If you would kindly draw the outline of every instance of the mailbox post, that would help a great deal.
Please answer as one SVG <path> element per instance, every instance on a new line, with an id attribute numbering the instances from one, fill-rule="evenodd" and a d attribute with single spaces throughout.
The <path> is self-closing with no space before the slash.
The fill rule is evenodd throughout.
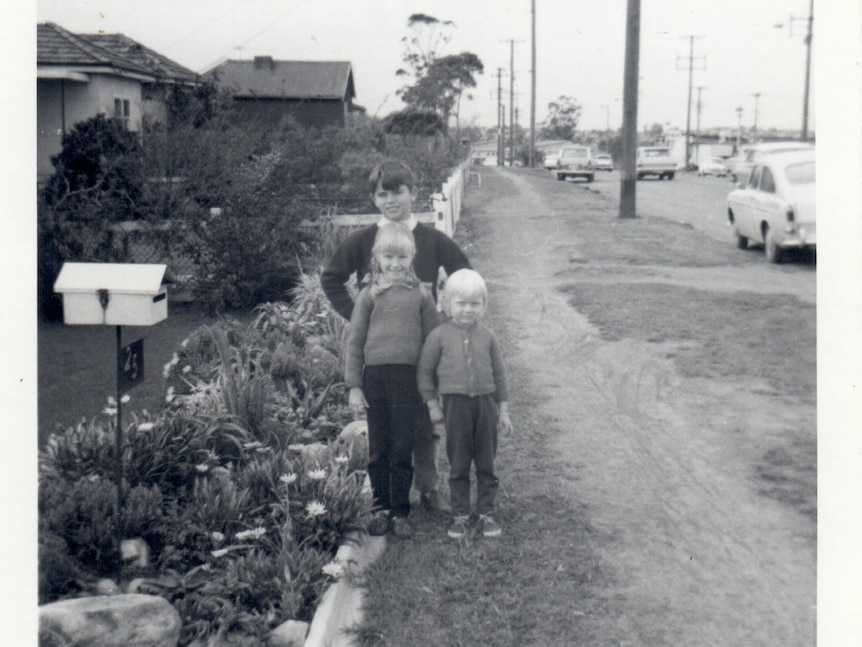
<path id="1" fill-rule="evenodd" d="M 72 325 L 116 325 L 116 397 L 117 405 L 116 450 L 117 510 L 116 539 L 118 584 L 122 559 L 120 552 L 123 528 L 124 433 L 122 423 L 122 393 L 142 381 L 144 376 L 143 351 L 143 340 L 136 341 L 124 348 L 122 344 L 122 325 L 149 326 L 167 318 L 167 287 L 163 282 L 166 264 L 64 263 L 53 289 L 63 297 L 64 323 Z"/>

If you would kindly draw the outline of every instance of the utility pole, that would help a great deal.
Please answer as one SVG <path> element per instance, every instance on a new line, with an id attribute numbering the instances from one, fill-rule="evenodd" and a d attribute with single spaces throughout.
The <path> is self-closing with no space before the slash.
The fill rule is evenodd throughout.
<path id="1" fill-rule="evenodd" d="M 762 93 L 755 93 L 751 96 L 753 96 L 755 100 L 754 115 L 754 121 L 752 139 L 752 143 L 755 144 L 757 143 L 758 117 L 758 104 L 759 98 Z"/>
<path id="2" fill-rule="evenodd" d="M 530 139 L 529 162 L 530 169 L 535 167 L 535 129 L 536 121 L 535 117 L 536 109 L 536 0 L 531 0 L 531 101 L 530 124 Z"/>
<path id="3" fill-rule="evenodd" d="M 804 40 L 807 49 L 806 56 L 805 79 L 804 85 L 803 108 L 803 119 L 801 135 L 802 141 L 807 141 L 808 135 L 809 102 L 810 80 L 811 58 L 811 49 L 813 34 L 813 0 L 810 0 L 808 18 L 798 18 L 791 15 L 789 22 L 789 35 L 793 37 L 793 25 L 795 21 L 802 20 L 806 21 L 807 25 L 807 31 Z M 781 24 L 775 26 L 781 28 Z"/>
<path id="4" fill-rule="evenodd" d="M 514 39 L 510 39 L 510 92 L 509 96 L 510 100 L 509 109 L 510 107 L 509 130 L 509 160 L 510 168 L 513 164 L 514 158 L 514 43 L 515 43 Z"/>
<path id="5" fill-rule="evenodd" d="M 703 86 L 698 86 L 697 88 L 698 95 L 696 107 L 697 120 L 696 121 L 695 146 L 695 161 L 700 159 L 699 151 L 700 141 L 700 121 L 702 104 L 701 97 L 701 91 L 706 88 Z"/>
<path id="6" fill-rule="evenodd" d="M 622 135 L 622 173 L 620 197 L 619 219 L 636 218 L 636 166 L 639 57 L 640 21 L 640 0 L 627 0 L 626 29 L 626 43 L 624 73 L 623 116 Z"/>
<path id="7" fill-rule="evenodd" d="M 498 118 L 497 125 L 497 166 L 501 166 L 504 152 L 503 144 L 502 105 L 502 87 L 501 82 L 503 69 L 498 67 L 497 72 L 498 85 L 497 92 L 497 114 Z"/>
<path id="8" fill-rule="evenodd" d="M 741 141 L 741 118 L 743 109 L 740 105 L 736 109 L 738 119 L 738 123 L 736 141 L 736 153 L 738 153 L 740 149 Z"/>
<path id="9" fill-rule="evenodd" d="M 692 92 L 692 86 L 693 72 L 695 68 L 695 58 L 693 52 L 693 48 L 695 35 L 688 36 L 689 42 L 689 54 L 686 67 L 680 68 L 679 63 L 681 57 L 677 56 L 677 69 L 685 69 L 689 72 L 688 87 L 688 101 L 685 140 L 685 167 L 688 168 L 690 161 L 690 137 L 691 131 L 690 127 Z M 705 69 L 705 57 L 696 57 L 703 60 L 704 65 L 701 69 Z"/>

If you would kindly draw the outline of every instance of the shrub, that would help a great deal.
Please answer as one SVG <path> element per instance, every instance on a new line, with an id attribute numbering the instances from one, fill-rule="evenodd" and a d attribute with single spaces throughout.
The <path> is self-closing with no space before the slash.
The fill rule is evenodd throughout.
<path id="1" fill-rule="evenodd" d="M 362 526 L 372 507 L 371 495 L 364 486 L 364 465 L 350 459 L 332 439 L 348 418 L 335 339 L 344 328 L 335 313 L 317 310 L 321 297 L 313 276 L 295 296 L 296 305 L 263 304 L 248 327 L 229 321 L 194 331 L 182 344 L 164 372 L 173 390 L 169 404 L 155 416 L 134 414 L 125 429 L 123 537 L 141 536 L 151 548 L 152 565 L 149 569 L 121 564 L 123 577 L 144 576 L 140 591 L 163 595 L 175 605 L 184 621 L 180 644 L 237 628 L 261 639 L 273 627 L 290 618 L 309 619 L 333 571 L 323 571 L 347 533 Z M 116 410 L 50 437 L 39 457 L 40 563 L 40 600 L 46 601 L 92 588 L 97 578 L 115 574 L 118 560 L 114 544 L 117 532 L 115 465 Z"/>

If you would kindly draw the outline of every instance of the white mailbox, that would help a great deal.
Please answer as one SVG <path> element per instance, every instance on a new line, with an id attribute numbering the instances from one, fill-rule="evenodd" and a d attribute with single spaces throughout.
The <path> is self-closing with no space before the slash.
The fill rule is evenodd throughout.
<path id="1" fill-rule="evenodd" d="M 167 265 L 161 264 L 67 263 L 63 266 L 54 285 L 55 292 L 63 294 L 64 321 L 68 324 L 92 324 L 146 326 L 152 325 L 167 318 L 167 286 L 162 284 Z"/>

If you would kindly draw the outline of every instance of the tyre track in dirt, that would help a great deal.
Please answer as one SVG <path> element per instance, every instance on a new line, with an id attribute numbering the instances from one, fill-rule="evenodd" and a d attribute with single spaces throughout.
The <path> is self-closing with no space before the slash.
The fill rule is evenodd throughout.
<path id="1" fill-rule="evenodd" d="M 567 495 L 587 504 L 593 524 L 614 539 L 596 549 L 617 575 L 618 589 L 607 594 L 622 599 L 624 618 L 591 618 L 600 627 L 603 622 L 624 623 L 633 644 L 718 645 L 810 645 L 814 643 L 814 529 L 794 511 L 759 494 L 752 480 L 752 461 L 801 419 L 815 428 L 813 408 L 795 406 L 762 384 L 741 385 L 730 380 L 681 378 L 673 364 L 674 343 L 649 344 L 635 340 L 603 341 L 595 328 L 571 306 L 561 288 L 573 280 L 565 277 L 571 245 L 578 240 L 578 208 L 601 208 L 605 199 L 586 191 L 565 195 L 537 190 L 541 176 L 493 171 L 485 174 L 485 188 L 468 198 L 479 242 L 470 253 L 476 267 L 486 275 L 491 291 L 492 324 L 505 327 L 515 348 L 505 348 L 516 389 L 530 389 L 544 415 L 557 422 L 548 458 L 561 463 L 570 487 Z M 732 291 L 742 285 L 734 280 L 746 269 L 659 267 L 615 267 L 613 274 L 596 276 L 611 289 L 618 282 L 681 282 L 703 289 L 702 277 L 709 273 L 708 288 Z M 755 420 L 757 435 L 749 433 Z"/>

